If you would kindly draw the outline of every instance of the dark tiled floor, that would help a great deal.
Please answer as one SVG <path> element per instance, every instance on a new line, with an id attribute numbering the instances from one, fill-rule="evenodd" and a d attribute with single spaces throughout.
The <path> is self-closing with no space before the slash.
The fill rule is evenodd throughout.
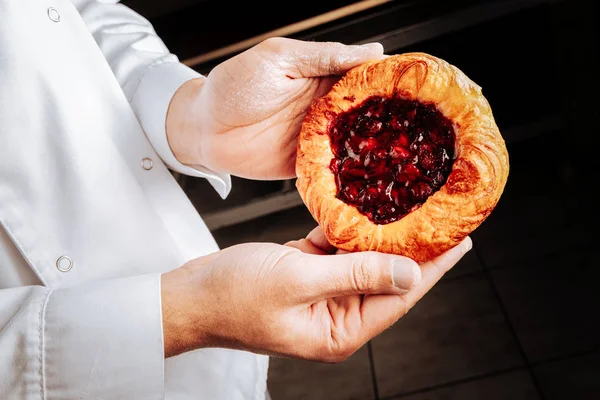
<path id="1" fill-rule="evenodd" d="M 467 382 L 448 387 L 441 388 L 409 396 L 397 397 L 394 399 L 419 400 L 463 400 L 467 399 L 484 400 L 539 400 L 540 398 L 530 375 L 525 369 L 511 372 Z"/>
<path id="2" fill-rule="evenodd" d="M 383 397 L 411 391 L 508 368 L 523 365 L 523 361 L 494 297 L 489 283 L 484 272 L 459 279 L 441 283 L 429 293 L 403 318 L 392 328 L 373 339 L 373 353 L 379 393 Z"/>
<path id="3" fill-rule="evenodd" d="M 271 358 L 269 373 L 269 390 L 273 400 L 293 399 L 304 400 L 358 400 L 374 398 L 367 347 L 365 346 L 344 362 L 339 364 L 324 364 L 305 361 Z"/>
<path id="4" fill-rule="evenodd" d="M 302 206 L 262 217 L 255 220 L 229 227 L 222 228 L 212 233 L 221 248 L 241 243 L 250 242 L 269 242 L 282 244 L 289 241 L 303 238 L 318 225 L 312 217 L 308 210 Z"/>
<path id="5" fill-rule="evenodd" d="M 222 199 L 206 179 L 190 177 L 182 177 L 180 182 L 186 193 L 200 214 L 223 209 L 239 204 L 254 198 L 258 198 L 275 192 L 281 189 L 283 184 L 282 181 L 254 181 L 236 177 L 232 177 L 232 189 L 226 199 Z"/>
<path id="6" fill-rule="evenodd" d="M 554 154 L 555 135 L 548 135 L 547 140 L 541 141 L 537 138 L 509 148 L 511 170 L 507 185 L 498 205 L 489 217 L 472 235 L 479 248 L 479 253 L 485 266 L 497 266 L 563 249 L 569 252 L 576 240 L 567 213 L 564 183 L 561 178 L 559 163 L 548 163 L 548 154 Z"/>
<path id="7" fill-rule="evenodd" d="M 463 275 L 481 271 L 483 267 L 475 251 L 470 251 L 448 272 L 446 274 L 443 279 L 454 279 L 463 276 Z"/>
<path id="8" fill-rule="evenodd" d="M 592 349 L 600 348 L 600 325 L 597 317 L 600 304 L 600 292 L 597 287 L 600 277 L 600 268 L 598 268 L 599 252 L 583 251 L 564 254 L 553 254 L 526 262 L 513 264 L 509 267 L 490 271 L 511 321 L 528 358 L 533 363 Z"/>
<path id="9" fill-rule="evenodd" d="M 545 400 L 565 400 L 569 399 L 580 400 L 596 400 L 600 399 L 600 353 L 596 353 L 578 357 L 552 362 L 535 367 L 534 371 L 542 390 Z"/>
<path id="10" fill-rule="evenodd" d="M 303 238 L 318 225 L 306 207 L 301 206 L 289 210 L 278 215 L 274 215 L 266 217 L 269 221 L 269 228 L 260 234 L 258 240 L 263 241 L 279 243 L 284 243 L 291 240 L 295 240 Z"/>
<path id="11" fill-rule="evenodd" d="M 591 188 L 598 184 L 598 177 L 597 154 L 595 154 L 595 149 L 591 148 L 589 152 L 581 153 L 572 153 L 572 156 L 568 162 L 561 163 L 559 171 L 561 179 L 564 183 L 563 190 L 568 218 L 569 219 L 568 234 L 574 237 L 572 241 L 579 245 L 591 244 L 598 240 L 599 236 L 597 229 L 600 224 L 600 212 L 598 212 L 598 198 L 593 194 Z"/>

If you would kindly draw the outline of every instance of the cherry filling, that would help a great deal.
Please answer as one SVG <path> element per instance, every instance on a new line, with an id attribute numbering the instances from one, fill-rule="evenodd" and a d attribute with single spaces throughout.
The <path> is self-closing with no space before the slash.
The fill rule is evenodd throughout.
<path id="1" fill-rule="evenodd" d="M 360 105 L 335 116 L 330 125 L 329 132 L 334 157 L 329 166 L 336 178 L 337 198 L 354 207 L 376 224 L 387 224 L 398 220 L 419 207 L 447 181 L 455 156 L 455 135 L 451 121 L 444 117 L 434 106 L 400 98 L 371 97 Z"/>

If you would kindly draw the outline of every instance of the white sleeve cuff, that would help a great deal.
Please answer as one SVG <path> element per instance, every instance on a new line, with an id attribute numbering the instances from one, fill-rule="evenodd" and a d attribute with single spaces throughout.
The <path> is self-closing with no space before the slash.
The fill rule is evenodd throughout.
<path id="1" fill-rule="evenodd" d="M 42 355 L 46 394 L 47 399 L 81 398 L 162 399 L 164 395 L 164 356 L 160 288 L 160 274 L 146 275 L 84 284 L 73 287 L 53 290 L 48 297 L 42 321 Z"/>
<path id="2" fill-rule="evenodd" d="M 227 196 L 231 189 L 231 175 L 217 173 L 201 166 L 191 166 L 180 163 L 176 158 L 168 144 L 166 130 L 166 116 L 171 99 L 179 88 L 188 80 L 201 77 L 202 75 L 190 68 L 178 62 L 162 62 L 151 67 L 146 71 L 133 94 L 130 102 L 135 113 L 150 142 L 159 156 L 169 169 L 191 176 L 206 178 L 223 199 Z"/>

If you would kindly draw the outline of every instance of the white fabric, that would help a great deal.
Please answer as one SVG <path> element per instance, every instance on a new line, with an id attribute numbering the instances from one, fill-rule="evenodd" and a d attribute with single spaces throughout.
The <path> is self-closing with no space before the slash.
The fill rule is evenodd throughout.
<path id="1" fill-rule="evenodd" d="M 0 399 L 71 399 L 78 398 L 125 399 L 264 399 L 268 358 L 249 353 L 217 349 L 200 350 L 164 360 L 161 317 L 160 273 L 176 268 L 189 259 L 219 250 L 203 221 L 166 168 L 207 179 L 224 198 L 230 189 L 230 178 L 180 164 L 169 149 L 165 131 L 166 110 L 173 94 L 185 81 L 200 76 L 181 64 L 165 47 L 146 20 L 113 0 L 2 0 L 0 4 L 0 221 Z M 68 272 L 59 271 L 56 260 L 66 255 L 74 262 Z M 153 159 L 153 169 L 145 170 L 141 164 L 144 157 Z"/>

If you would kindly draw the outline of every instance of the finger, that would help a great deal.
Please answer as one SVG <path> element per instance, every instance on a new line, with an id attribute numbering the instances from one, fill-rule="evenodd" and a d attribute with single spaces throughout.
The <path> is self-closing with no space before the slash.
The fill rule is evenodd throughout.
<path id="1" fill-rule="evenodd" d="M 432 260 L 421 264 L 421 268 L 422 278 L 419 284 L 412 290 L 404 295 L 403 298 L 409 309 L 413 307 L 443 276 L 446 273 L 472 248 L 472 242 L 469 236 L 458 245 Z"/>
<path id="2" fill-rule="evenodd" d="M 314 244 L 311 240 L 307 239 L 301 239 L 299 240 L 291 241 L 284 244 L 286 246 L 295 248 L 305 253 L 319 255 L 324 255 L 329 254 L 324 251 L 318 246 Z"/>
<path id="3" fill-rule="evenodd" d="M 400 294 L 405 293 L 416 285 L 422 276 L 419 265 L 409 258 L 374 252 L 359 252 L 346 254 L 321 256 L 302 254 L 303 260 L 294 260 L 306 266 L 302 271 L 301 281 L 306 290 L 304 296 L 306 301 L 316 301 L 333 297 L 337 297 L 355 294 Z"/>
<path id="4" fill-rule="evenodd" d="M 320 82 L 315 93 L 315 97 L 321 97 L 328 93 L 335 84 L 341 79 L 341 75 L 330 75 L 332 76 L 322 77 Z"/>
<path id="5" fill-rule="evenodd" d="M 337 251 L 336 247 L 330 244 L 323 231 L 321 227 L 319 225 L 307 235 L 306 239 L 311 242 L 317 247 L 326 253 L 333 253 Z"/>
<path id="6" fill-rule="evenodd" d="M 379 43 L 370 43 L 362 45 L 347 45 L 337 42 L 317 42 L 280 38 L 274 38 L 269 41 L 268 45 L 281 54 L 287 57 L 286 62 L 290 64 L 292 77 L 316 77 L 332 75 L 341 75 L 350 69 L 366 62 L 381 59 L 383 55 L 383 46 Z"/>
<path id="7" fill-rule="evenodd" d="M 361 308 L 361 319 L 362 323 L 360 331 L 361 338 L 361 342 L 366 342 L 381 333 L 395 323 L 408 312 L 408 307 L 403 297 L 396 295 L 371 295 L 364 298 Z"/>

